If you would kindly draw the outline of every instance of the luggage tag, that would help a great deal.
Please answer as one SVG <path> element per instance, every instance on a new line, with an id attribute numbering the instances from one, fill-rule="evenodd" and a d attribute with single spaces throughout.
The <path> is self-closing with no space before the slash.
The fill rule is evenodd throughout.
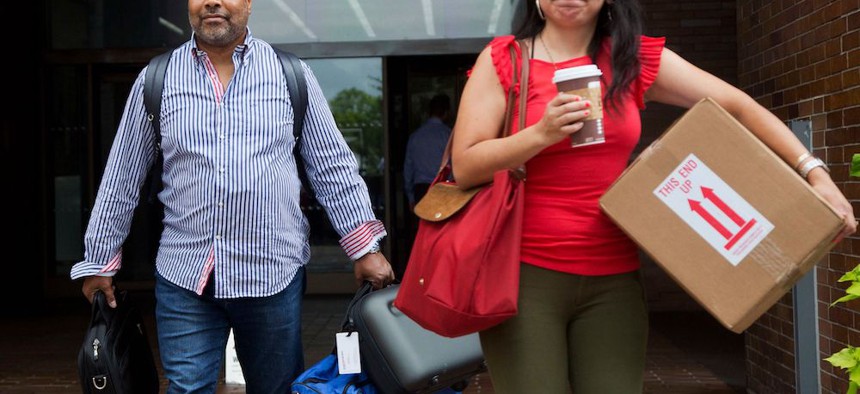
<path id="1" fill-rule="evenodd" d="M 358 335 L 358 332 L 340 332 L 336 334 L 336 343 L 338 363 L 339 374 L 350 374 L 361 373 L 361 366 Z"/>

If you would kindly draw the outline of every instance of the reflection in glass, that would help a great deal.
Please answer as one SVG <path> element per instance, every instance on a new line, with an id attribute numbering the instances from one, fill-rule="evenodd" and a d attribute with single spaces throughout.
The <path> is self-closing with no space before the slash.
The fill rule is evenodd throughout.
<path id="1" fill-rule="evenodd" d="M 509 33 L 515 0 L 411 0 L 407 1 L 379 0 L 352 0 L 330 1 L 306 0 L 254 0 L 249 25 L 253 35 L 273 43 L 383 41 L 449 39 L 489 37 Z M 146 2 L 53 0 L 48 3 L 48 19 L 50 26 L 50 45 L 53 49 L 174 47 L 189 39 L 192 33 L 188 23 L 187 3 L 168 0 L 151 0 Z"/>
<path id="2" fill-rule="evenodd" d="M 359 166 L 359 172 L 367 184 L 373 208 L 377 218 L 384 218 L 384 170 L 382 107 L 382 58 L 342 58 L 330 59 L 306 60 L 319 82 L 339 129 L 355 155 Z M 333 229 L 324 210 L 316 203 L 303 204 L 303 210 L 310 221 L 311 231 L 312 259 L 309 268 L 313 271 L 323 271 L 327 272 L 351 270 L 351 266 L 338 243 L 340 237 Z"/>
<path id="3" fill-rule="evenodd" d="M 260 38 L 277 43 L 318 42 L 337 42 L 391 40 L 439 39 L 489 37 L 509 32 L 514 0 L 418 0 L 407 1 L 373 0 L 322 1 L 310 0 L 260 0 L 254 2 L 254 15 L 249 22 L 253 33 Z"/>

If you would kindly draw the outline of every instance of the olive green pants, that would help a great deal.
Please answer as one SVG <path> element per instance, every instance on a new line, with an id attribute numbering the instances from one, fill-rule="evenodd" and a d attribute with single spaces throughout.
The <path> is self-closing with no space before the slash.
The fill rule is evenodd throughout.
<path id="1" fill-rule="evenodd" d="M 571 391 L 575 394 L 630 394 L 642 392 L 648 329 L 647 309 L 639 272 L 605 276 L 581 276 L 562 273 L 522 264 L 518 315 L 479 334 L 495 392 L 499 394 L 521 394 L 526 393 L 563 394 Z"/>

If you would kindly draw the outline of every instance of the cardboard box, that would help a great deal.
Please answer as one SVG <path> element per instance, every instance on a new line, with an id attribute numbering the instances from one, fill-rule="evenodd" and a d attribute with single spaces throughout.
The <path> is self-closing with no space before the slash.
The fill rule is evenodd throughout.
<path id="1" fill-rule="evenodd" d="M 833 245 L 832 240 L 842 227 L 840 218 L 797 173 L 714 101 L 706 98 L 689 110 L 635 160 L 600 200 L 601 208 L 687 292 L 728 329 L 740 334 L 779 300 Z"/>

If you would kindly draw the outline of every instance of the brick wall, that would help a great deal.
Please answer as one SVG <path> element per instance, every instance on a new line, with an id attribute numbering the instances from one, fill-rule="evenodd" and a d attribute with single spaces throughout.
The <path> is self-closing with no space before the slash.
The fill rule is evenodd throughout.
<path id="1" fill-rule="evenodd" d="M 665 37 L 669 48 L 697 66 L 733 84 L 737 83 L 736 8 L 736 1 L 703 0 L 679 2 L 674 0 L 641 0 L 644 12 L 645 34 L 652 36 Z M 702 309 L 680 287 L 646 256 L 643 256 L 643 272 L 650 310 L 655 311 L 669 311 Z M 684 111 L 678 108 L 650 102 L 642 114 L 643 132 L 637 152 L 649 144 L 671 125 Z"/>
<path id="2" fill-rule="evenodd" d="M 852 155 L 860 152 L 860 10 L 860 0 L 739 0 L 737 6 L 739 86 L 785 121 L 807 119 L 812 121 L 814 153 L 826 160 L 832 170 L 832 177 L 852 202 L 855 212 L 860 212 L 860 179 L 848 179 L 848 166 Z M 747 365 L 749 390 L 760 393 L 794 393 L 794 346 L 791 296 L 786 296 L 747 332 Z M 859 302 L 829 308 L 830 303 L 844 294 L 845 285 L 837 283 L 837 279 L 860 262 L 860 237 L 854 237 L 837 246 L 818 266 L 818 286 L 821 359 L 849 344 L 860 346 L 860 323 Z M 845 393 L 847 386 L 846 374 L 821 361 L 822 393 Z"/>

